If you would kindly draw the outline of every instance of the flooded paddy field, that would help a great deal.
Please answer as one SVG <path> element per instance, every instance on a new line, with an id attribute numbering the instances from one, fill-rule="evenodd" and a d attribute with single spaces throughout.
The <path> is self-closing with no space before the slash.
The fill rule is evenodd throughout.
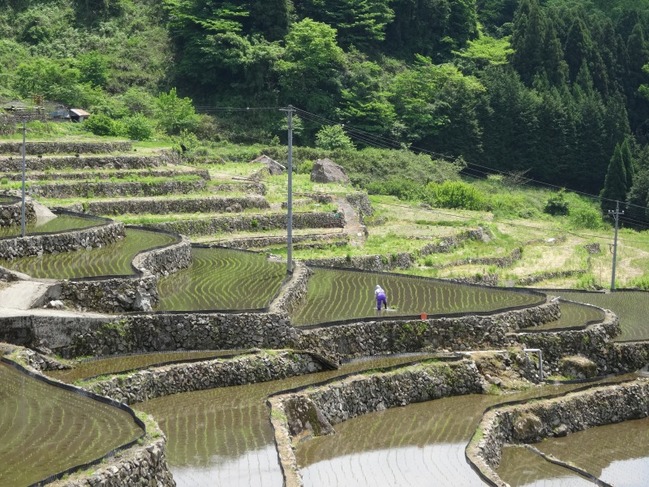
<path id="1" fill-rule="evenodd" d="M 622 331 L 620 335 L 614 339 L 619 341 L 640 340 L 649 340 L 649 292 L 641 291 L 618 291 L 610 293 L 585 292 L 571 291 L 553 291 L 552 294 L 558 294 L 563 298 L 584 303 L 592 304 L 599 307 L 613 311 L 619 318 Z"/>
<path id="2" fill-rule="evenodd" d="M 498 476 L 513 487 L 593 487 L 593 483 L 574 472 L 566 468 L 547 461 L 541 456 L 521 446 L 506 446 L 503 451 L 500 467 L 497 470 Z"/>
<path id="3" fill-rule="evenodd" d="M 44 254 L 40 256 L 25 257 L 12 260 L 0 260 L 0 266 L 21 272 L 36 278 L 70 279 L 88 277 L 133 275 L 135 271 L 132 265 L 133 258 L 140 252 L 154 248 L 169 245 L 177 241 L 177 238 L 169 234 L 141 229 L 127 228 L 125 238 L 119 240 L 110 245 L 100 248 L 55 254 Z"/>
<path id="4" fill-rule="evenodd" d="M 632 487 L 645 487 L 649 482 L 649 418 L 641 419 L 591 428 L 584 431 L 574 433 L 562 438 L 548 438 L 534 446 L 544 453 L 549 454 L 564 462 L 570 462 L 610 485 Z"/>
<path id="5" fill-rule="evenodd" d="M 278 292 L 286 275 L 285 263 L 269 261 L 263 254 L 220 248 L 192 247 L 192 263 L 190 267 L 160 279 L 158 286 L 160 300 L 156 310 L 161 311 L 221 310 L 241 310 L 267 307 Z"/>
<path id="6" fill-rule="evenodd" d="M 106 220 L 89 216 L 78 216 L 67 214 L 62 214 L 44 222 L 27 223 L 25 227 L 26 235 L 31 235 L 49 233 L 56 233 L 82 229 L 104 224 Z M 0 238 L 4 238 L 17 237 L 21 235 L 21 225 L 0 227 Z"/>
<path id="7" fill-rule="evenodd" d="M 573 327 L 585 326 L 589 324 L 601 322 L 605 317 L 604 312 L 599 308 L 582 304 L 577 302 L 560 301 L 561 316 L 558 320 L 546 323 L 537 327 L 527 328 L 528 331 L 557 329 Z"/>
<path id="8" fill-rule="evenodd" d="M 74 368 L 61 370 L 53 370 L 45 372 L 48 376 L 67 383 L 72 383 L 92 377 L 111 374 L 117 374 L 158 365 L 215 358 L 237 354 L 242 354 L 243 350 L 219 350 L 217 351 L 198 351 L 164 352 L 118 356 L 98 359 L 93 359 L 82 361 L 74 365 Z"/>
<path id="9" fill-rule="evenodd" d="M 51 385 L 31 377 L 0 361 L 0 459 L 0 487 L 13 487 L 33 484 L 53 474 L 102 457 L 111 451 L 140 437 L 143 432 L 128 413 L 115 407 Z"/>
<path id="10" fill-rule="evenodd" d="M 528 306 L 544 302 L 546 296 L 530 292 L 466 285 L 445 281 L 391 274 L 382 274 L 349 270 L 317 268 L 309 280 L 306 302 L 293 314 L 293 323 L 298 326 L 358 318 L 413 316 L 425 313 L 430 316 L 435 315 L 458 313 L 489 312 L 511 307 Z M 389 310 L 377 313 L 373 290 L 378 283 L 387 291 Z"/>
<path id="11" fill-rule="evenodd" d="M 392 357 L 380 357 L 347 363 L 337 370 L 312 374 L 276 381 L 178 394 L 137 404 L 132 407 L 152 414 L 167 437 L 167 458 L 178 487 L 195 487 L 215 485 L 281 487 L 283 479 L 276 452 L 266 399 L 269 395 L 285 390 L 319 382 L 355 372 L 416 361 L 430 356 L 396 356 Z"/>

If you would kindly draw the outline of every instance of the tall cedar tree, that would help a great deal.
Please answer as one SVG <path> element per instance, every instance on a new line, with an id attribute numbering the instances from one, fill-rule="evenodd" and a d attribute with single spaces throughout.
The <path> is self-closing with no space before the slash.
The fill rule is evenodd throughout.
<path id="1" fill-rule="evenodd" d="M 601 204 L 602 211 L 606 213 L 610 210 L 614 210 L 616 206 L 616 201 L 622 202 L 626 201 L 627 188 L 624 156 L 621 148 L 621 144 L 617 144 L 615 149 L 608 168 L 603 188 L 600 195 L 602 199 Z"/>

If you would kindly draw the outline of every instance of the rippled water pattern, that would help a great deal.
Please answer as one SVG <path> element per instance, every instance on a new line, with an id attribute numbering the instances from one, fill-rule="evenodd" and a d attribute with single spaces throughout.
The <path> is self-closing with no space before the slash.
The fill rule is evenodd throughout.
<path id="1" fill-rule="evenodd" d="M 419 315 L 424 312 L 429 315 L 454 313 L 489 312 L 508 307 L 527 306 L 546 301 L 545 297 L 534 294 L 430 280 L 415 277 L 329 269 L 316 269 L 309 281 L 306 303 L 294 313 L 293 323 L 298 325 L 315 324 L 331 321 L 380 316 L 394 316 Z M 390 310 L 377 313 L 373 290 L 378 283 L 386 290 Z"/>
<path id="2" fill-rule="evenodd" d="M 25 228 L 27 235 L 31 235 L 45 233 L 54 233 L 81 229 L 90 227 L 105 223 L 105 220 L 91 217 L 81 217 L 63 214 L 56 217 L 43 223 L 28 223 Z M 15 237 L 21 235 L 21 225 L 6 227 L 0 227 L 0 238 L 7 237 Z"/>
<path id="3" fill-rule="evenodd" d="M 122 372 L 145 368 L 159 364 L 171 362 L 179 362 L 191 360 L 215 358 L 220 356 L 236 354 L 238 351 L 189 351 L 187 352 L 175 352 L 140 354 L 105 358 L 80 362 L 71 369 L 46 371 L 46 374 L 51 377 L 67 383 L 71 383 L 80 380 L 101 375 L 112 374 L 117 374 Z"/>
<path id="4" fill-rule="evenodd" d="M 379 358 L 345 364 L 338 370 L 306 375 L 278 381 L 179 394 L 136 404 L 136 408 L 152 414 L 167 436 L 167 457 L 178 487 L 192 487 L 217 485 L 232 486 L 267 486 L 280 487 L 283 479 L 276 452 L 266 399 L 271 394 L 284 390 L 310 384 L 357 371 L 400 364 L 418 359 L 411 356 Z"/>
<path id="5" fill-rule="evenodd" d="M 592 487 L 594 484 L 570 470 L 547 461 L 541 456 L 521 447 L 510 446 L 504 448 L 500 466 L 497 470 L 498 476 L 513 487 Z"/>
<path id="6" fill-rule="evenodd" d="M 177 241 L 172 235 L 146 230 L 129 228 L 126 232 L 126 237 L 114 243 L 104 247 L 56 254 L 44 254 L 40 256 L 27 257 L 11 260 L 0 260 L 0 266 L 19 271 L 36 278 L 47 278 L 66 279 L 115 275 L 131 275 L 135 272 L 131 265 L 135 256 L 140 252 L 157 247 L 169 245 Z"/>
<path id="7" fill-rule="evenodd" d="M 613 311 L 619 317 L 622 333 L 615 339 L 620 341 L 635 340 L 645 340 L 649 339 L 649 292 L 637 291 L 622 291 L 610 293 L 562 292 L 555 294 L 560 294 L 564 298 L 591 304 Z"/>
<path id="8" fill-rule="evenodd" d="M 192 263 L 189 268 L 162 278 L 158 285 L 160 300 L 157 309 L 163 311 L 214 310 L 228 310 L 265 308 L 277 293 L 286 275 L 286 265 L 279 262 L 269 262 L 265 255 L 228 249 L 193 247 L 192 252 Z"/>
<path id="9" fill-rule="evenodd" d="M 129 414 L 119 409 L 50 385 L 30 377 L 5 364 L 0 362 L 0 460 L 0 487 L 26 486 L 69 468 L 100 458 L 112 450 L 137 438 L 142 432 Z"/>

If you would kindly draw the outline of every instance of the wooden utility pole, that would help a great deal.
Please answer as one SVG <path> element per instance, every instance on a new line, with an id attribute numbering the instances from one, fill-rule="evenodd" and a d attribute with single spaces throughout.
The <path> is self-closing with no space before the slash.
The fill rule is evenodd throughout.
<path id="1" fill-rule="evenodd" d="M 611 291 L 615 290 L 616 264 L 617 248 L 618 232 L 619 220 L 619 216 L 624 214 L 624 211 L 620 211 L 619 206 L 619 201 L 616 201 L 616 210 L 608 210 L 608 214 L 613 216 L 615 224 L 614 238 L 613 253 L 612 264 Z"/>

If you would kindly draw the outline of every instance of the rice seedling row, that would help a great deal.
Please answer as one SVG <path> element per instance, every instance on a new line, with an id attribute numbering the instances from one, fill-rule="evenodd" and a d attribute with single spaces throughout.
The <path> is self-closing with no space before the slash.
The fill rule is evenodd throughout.
<path id="1" fill-rule="evenodd" d="M 105 220 L 91 217 L 83 217 L 66 214 L 62 214 L 44 223 L 28 223 L 25 230 L 27 235 L 50 233 L 56 233 L 82 229 L 91 227 L 105 223 Z M 0 238 L 17 237 L 21 235 L 21 227 L 18 225 L 14 226 L 0 227 Z"/>
<path id="2" fill-rule="evenodd" d="M 67 383 L 71 383 L 91 377 L 112 374 L 117 374 L 126 371 L 131 371 L 165 363 L 175 362 L 192 361 L 200 359 L 209 359 L 234 354 L 241 351 L 218 350 L 218 351 L 165 352 L 111 357 L 80 362 L 70 369 L 48 371 L 46 375 Z"/>
<path id="3" fill-rule="evenodd" d="M 611 293 L 592 293 L 573 291 L 562 291 L 558 292 L 553 292 L 564 298 L 580 302 L 592 304 L 599 307 L 613 311 L 619 318 L 622 331 L 616 339 L 621 341 L 636 340 L 645 340 L 649 339 L 649 292 L 639 291 L 622 291 Z"/>
<path id="4" fill-rule="evenodd" d="M 157 309 L 167 311 L 210 310 L 227 310 L 261 308 L 268 306 L 271 299 L 277 294 L 286 273 L 284 264 L 276 262 L 269 262 L 264 255 L 219 248 L 202 248 L 194 247 L 192 251 L 192 265 L 187 269 L 161 279 L 158 286 L 160 299 Z"/>
<path id="5" fill-rule="evenodd" d="M 0 382 L 4 385 L 0 397 L 0 486 L 28 485 L 69 468 L 101 457 L 110 451 L 139 437 L 142 432 L 128 413 L 114 407 L 53 386 L 32 378 L 0 362 Z"/>
<path id="6" fill-rule="evenodd" d="M 297 325 L 314 324 L 356 318 L 366 318 L 379 316 L 374 298 L 374 286 L 379 284 L 387 291 L 390 310 L 381 312 L 381 317 L 416 315 L 423 313 L 431 315 L 455 313 L 490 312 L 509 307 L 528 306 L 542 302 L 545 298 L 538 295 L 493 288 L 481 287 L 402 276 L 351 271 L 336 269 L 317 269 L 309 280 L 306 303 L 293 314 L 293 323 Z"/>
<path id="7" fill-rule="evenodd" d="M 558 320 L 535 327 L 527 329 L 530 330 L 540 330 L 555 329 L 579 326 L 584 326 L 590 323 L 601 322 L 605 316 L 603 311 L 598 308 L 579 303 L 560 301 L 561 316 Z"/>
<path id="8" fill-rule="evenodd" d="M 110 245 L 101 248 L 54 254 L 44 254 L 40 256 L 26 257 L 8 261 L 0 261 L 0 266 L 19 271 L 37 278 L 46 278 L 67 279 L 113 275 L 133 275 L 133 270 L 131 264 L 135 256 L 142 251 L 153 248 L 168 245 L 176 241 L 175 237 L 167 234 L 145 230 L 128 228 L 126 232 L 126 237 Z"/>

